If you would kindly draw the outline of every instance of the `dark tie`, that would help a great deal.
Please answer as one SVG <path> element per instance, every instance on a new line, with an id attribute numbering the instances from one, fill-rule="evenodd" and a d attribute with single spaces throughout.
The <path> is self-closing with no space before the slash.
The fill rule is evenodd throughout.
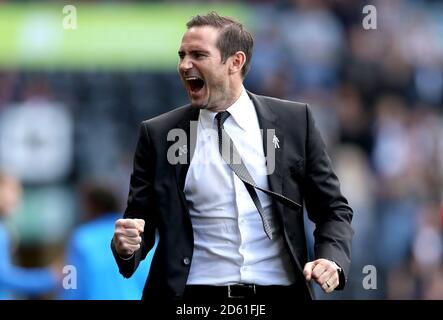
<path id="1" fill-rule="evenodd" d="M 286 205 L 293 207 L 294 206 L 301 206 L 284 196 L 269 190 L 264 189 L 257 186 L 240 156 L 238 151 L 229 136 L 224 129 L 223 124 L 230 115 L 228 111 L 218 112 L 216 116 L 218 135 L 219 152 L 224 160 L 241 181 L 242 180 L 256 207 L 261 217 L 265 232 L 269 239 L 273 238 L 269 222 L 266 218 L 258 196 L 255 189 L 257 189 L 263 192 Z M 229 148 L 231 152 L 227 154 L 226 150 Z M 233 159 L 237 159 L 240 161 L 233 161 Z M 232 155 L 228 158 L 228 154 Z"/>

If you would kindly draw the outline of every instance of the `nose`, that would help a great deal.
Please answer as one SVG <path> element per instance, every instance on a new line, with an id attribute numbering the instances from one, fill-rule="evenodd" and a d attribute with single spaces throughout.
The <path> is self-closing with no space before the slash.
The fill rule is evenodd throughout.
<path id="1" fill-rule="evenodd" d="M 183 57 L 179 63 L 179 70 L 183 72 L 184 71 L 190 70 L 193 66 L 193 65 L 190 59 L 185 56 L 186 57 Z"/>

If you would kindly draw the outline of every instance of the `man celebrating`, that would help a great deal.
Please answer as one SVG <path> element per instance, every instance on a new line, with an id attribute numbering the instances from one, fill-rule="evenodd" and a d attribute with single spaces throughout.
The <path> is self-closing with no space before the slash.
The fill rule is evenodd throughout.
<path id="1" fill-rule="evenodd" d="M 327 293 L 344 287 L 350 264 L 352 210 L 341 193 L 338 180 L 332 169 L 324 144 L 307 105 L 253 94 L 243 88 L 243 81 L 250 67 L 253 43 L 252 35 L 237 21 L 212 12 L 204 16 L 195 16 L 189 21 L 180 46 L 178 70 L 190 99 L 190 104 L 141 123 L 128 202 L 124 218 L 117 221 L 111 246 L 121 273 L 129 278 L 154 244 L 155 230 L 159 232 L 159 242 L 142 298 L 149 301 L 206 301 L 211 302 L 272 301 L 286 297 L 303 300 L 312 299 L 311 278 Z M 315 224 L 315 260 L 308 262 L 303 216 L 303 200 L 309 217 Z M 171 132 L 184 132 L 186 137 L 185 143 L 171 139 Z M 171 148 L 178 143 L 182 147 L 174 155 L 181 159 L 171 159 Z M 207 161 L 197 161 L 203 157 Z"/>

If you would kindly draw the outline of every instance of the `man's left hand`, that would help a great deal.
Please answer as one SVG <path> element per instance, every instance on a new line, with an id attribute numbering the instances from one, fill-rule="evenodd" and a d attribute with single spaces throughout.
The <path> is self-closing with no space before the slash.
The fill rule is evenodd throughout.
<path id="1" fill-rule="evenodd" d="M 309 281 L 313 278 L 320 286 L 324 292 L 329 293 L 333 291 L 339 284 L 339 279 L 338 266 L 333 262 L 329 260 L 325 259 L 318 259 L 311 262 L 306 263 L 303 272 L 306 280 Z"/>

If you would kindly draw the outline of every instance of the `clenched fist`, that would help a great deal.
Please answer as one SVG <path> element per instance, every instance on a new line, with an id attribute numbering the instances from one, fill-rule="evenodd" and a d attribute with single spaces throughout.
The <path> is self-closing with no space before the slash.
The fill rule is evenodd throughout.
<path id="1" fill-rule="evenodd" d="M 306 263 L 304 269 L 303 273 L 307 281 L 313 279 L 320 285 L 324 292 L 329 293 L 333 291 L 339 284 L 339 277 L 338 270 L 340 269 L 337 264 L 329 260 L 325 259 L 318 259 L 311 262 Z"/>
<path id="2" fill-rule="evenodd" d="M 145 222 L 143 219 L 118 219 L 115 224 L 115 230 L 113 238 L 114 246 L 118 254 L 122 257 L 130 257 L 133 253 L 139 249 L 142 241 L 141 234 L 144 230 Z"/>

